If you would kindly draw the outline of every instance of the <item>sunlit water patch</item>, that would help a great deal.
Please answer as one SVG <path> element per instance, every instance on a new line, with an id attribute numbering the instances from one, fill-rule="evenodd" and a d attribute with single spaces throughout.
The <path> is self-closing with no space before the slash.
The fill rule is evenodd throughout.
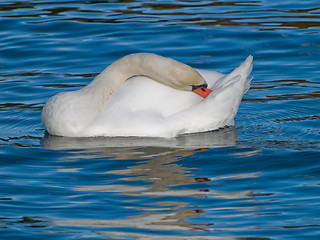
<path id="1" fill-rule="evenodd" d="M 320 10 L 318 1 L 165 1 L 12 1 L 0 3 L 0 176 L 1 180 L 0 203 L 0 239 L 70 239 L 75 238 L 132 239 L 318 239 L 320 235 L 319 201 L 320 91 L 319 69 L 320 49 Z M 135 52 L 152 52 L 179 60 L 196 68 L 220 71 L 226 74 L 236 67 L 250 54 L 254 56 L 254 65 L 252 87 L 244 97 L 235 121 L 235 126 L 211 132 L 187 135 L 172 139 L 128 138 L 63 138 L 46 135 L 40 120 L 41 109 L 49 97 L 60 92 L 78 89 L 86 85 L 107 66 L 122 56 Z"/>

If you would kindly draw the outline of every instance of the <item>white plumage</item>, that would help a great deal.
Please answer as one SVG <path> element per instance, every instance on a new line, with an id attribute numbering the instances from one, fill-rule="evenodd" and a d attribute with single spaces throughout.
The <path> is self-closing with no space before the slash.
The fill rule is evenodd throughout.
<path id="1" fill-rule="evenodd" d="M 189 71 L 184 64 L 182 70 L 178 62 L 152 54 L 134 54 L 125 61 L 120 60 L 113 64 L 103 72 L 91 83 L 83 89 L 72 92 L 61 93 L 49 99 L 42 111 L 42 121 L 47 131 L 51 134 L 60 136 L 77 137 L 112 136 L 174 137 L 181 134 L 213 130 L 234 124 L 234 119 L 243 96 L 250 86 L 250 81 L 248 77 L 252 69 L 252 56 L 248 57 L 245 62 L 228 75 L 212 71 L 197 70 L 208 84 L 208 88 L 213 91 L 208 97 L 204 98 L 187 89 L 187 86 L 172 87 L 172 80 L 168 80 L 168 76 L 160 76 L 165 71 L 172 71 L 167 65 L 163 68 L 160 61 L 173 61 L 172 68 L 179 72 L 169 77 L 189 75 L 188 73 L 180 73 L 179 71 Z M 123 73 L 128 67 L 122 66 L 126 64 L 130 69 L 135 69 L 135 62 L 140 61 L 139 64 L 145 64 L 137 58 L 148 56 L 148 65 L 138 71 L 139 76 L 131 76 L 137 74 L 132 70 L 127 73 Z M 190 80 L 186 79 L 186 85 L 191 85 Z M 152 73 L 148 74 L 148 68 L 152 67 Z M 154 57 L 156 65 L 151 65 Z M 118 81 L 118 85 L 114 83 Z"/>

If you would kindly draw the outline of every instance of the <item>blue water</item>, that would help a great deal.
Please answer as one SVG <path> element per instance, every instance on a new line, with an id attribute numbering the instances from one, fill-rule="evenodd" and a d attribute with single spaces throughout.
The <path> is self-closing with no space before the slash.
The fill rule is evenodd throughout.
<path id="1" fill-rule="evenodd" d="M 0 239 L 216 239 L 320 239 L 320 48 L 320 1 L 310 0 L 274 1 L 270 0 L 204 1 L 179 0 L 135 1 L 18 0 L 0 2 L 0 235 Z M 187 135 L 174 139 L 117 138 L 100 138 L 78 139 L 55 137 L 46 135 L 40 120 L 41 109 L 47 99 L 58 92 L 78 89 L 87 84 L 102 70 L 120 57 L 133 52 L 152 52 L 178 60 L 197 68 L 229 73 L 250 54 L 254 56 L 254 65 L 252 87 L 244 97 L 233 127 L 211 132 Z"/>

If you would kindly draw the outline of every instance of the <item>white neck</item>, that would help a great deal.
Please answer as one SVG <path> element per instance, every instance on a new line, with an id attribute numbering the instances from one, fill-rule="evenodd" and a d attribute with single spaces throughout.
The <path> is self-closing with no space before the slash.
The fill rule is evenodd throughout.
<path id="1" fill-rule="evenodd" d="M 105 103 L 120 86 L 131 77 L 137 75 L 145 75 L 161 83 L 177 89 L 191 91 L 193 84 L 198 85 L 204 83 L 204 81 L 200 74 L 194 69 L 189 66 L 172 59 L 149 53 L 138 53 L 125 56 L 112 64 L 97 76 L 88 86 L 83 89 L 83 91 L 94 91 L 96 95 L 102 97 L 101 101 Z"/>
<path id="2" fill-rule="evenodd" d="M 110 98 L 121 86 L 129 78 L 136 75 L 144 75 L 170 87 L 181 90 L 192 91 L 192 85 L 200 85 L 205 83 L 200 74 L 192 68 L 184 64 L 171 59 L 152 54 L 144 53 L 139 53 L 126 56 L 115 62 L 98 75 L 89 85 L 77 91 L 61 93 L 51 98 L 44 107 L 42 113 L 42 121 L 48 132 L 55 135 L 68 136 L 76 136 L 92 122 L 96 119 Z"/>

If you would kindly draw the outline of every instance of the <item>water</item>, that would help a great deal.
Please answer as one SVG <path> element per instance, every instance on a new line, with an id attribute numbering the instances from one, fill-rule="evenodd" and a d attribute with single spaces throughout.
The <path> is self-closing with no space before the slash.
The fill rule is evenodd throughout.
<path id="1" fill-rule="evenodd" d="M 319 112 L 320 100 L 320 70 L 320 1 L 312 0 L 273 1 L 269 0 L 209 1 L 90 1 L 19 0 L 0 2 L 0 151 L 1 157 L 0 179 L 0 239 L 251 239 L 320 239 L 320 117 Z M 40 120 L 41 109 L 47 99 L 58 92 L 77 89 L 89 83 L 95 75 L 118 58 L 133 52 L 152 52 L 173 58 L 200 69 L 217 70 L 227 74 L 250 54 L 254 56 L 254 66 L 252 87 L 243 99 L 236 120 L 236 125 L 219 131 L 182 136 L 176 139 L 112 138 L 71 139 L 46 136 Z"/>

